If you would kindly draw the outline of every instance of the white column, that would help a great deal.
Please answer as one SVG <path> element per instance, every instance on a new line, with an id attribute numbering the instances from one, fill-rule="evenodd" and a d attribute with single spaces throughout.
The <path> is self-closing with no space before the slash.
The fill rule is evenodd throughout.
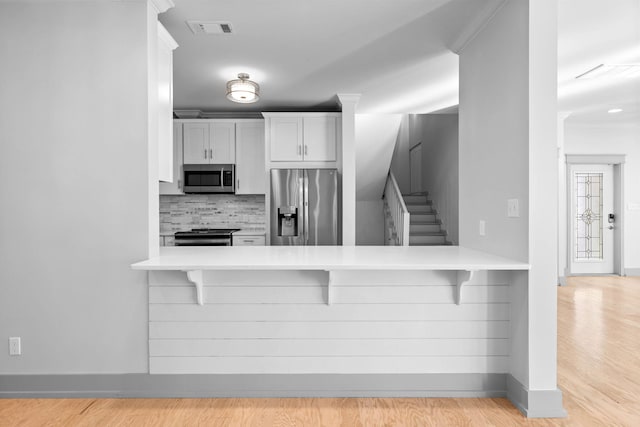
<path id="1" fill-rule="evenodd" d="M 346 246 L 354 246 L 356 235 L 356 174 L 355 141 L 355 112 L 356 106 L 360 98 L 360 94 L 337 94 L 342 107 L 342 148 L 341 152 L 342 166 L 342 244 Z"/>
<path id="2" fill-rule="evenodd" d="M 528 1 L 529 7 L 529 133 L 529 260 L 531 267 L 528 284 L 529 338 L 528 352 L 529 364 L 528 388 L 532 391 L 557 390 L 557 258 L 558 202 L 557 132 L 557 2 L 553 0 Z"/>

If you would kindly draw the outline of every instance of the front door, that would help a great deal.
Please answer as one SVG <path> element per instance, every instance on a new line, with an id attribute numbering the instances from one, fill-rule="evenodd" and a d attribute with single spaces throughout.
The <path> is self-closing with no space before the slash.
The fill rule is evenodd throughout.
<path id="1" fill-rule="evenodd" d="M 613 166 L 609 165 L 586 165 L 574 164 L 569 169 L 570 191 L 570 222 L 571 227 L 570 238 L 570 273 L 575 274 L 614 274 L 614 250 L 615 228 Z"/>

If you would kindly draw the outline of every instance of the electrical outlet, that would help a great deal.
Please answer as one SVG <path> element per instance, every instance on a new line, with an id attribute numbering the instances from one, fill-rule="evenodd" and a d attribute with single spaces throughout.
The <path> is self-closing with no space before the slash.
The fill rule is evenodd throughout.
<path id="1" fill-rule="evenodd" d="M 9 337 L 9 354 L 13 356 L 21 355 L 21 338 L 19 337 Z"/>
<path id="2" fill-rule="evenodd" d="M 479 223 L 479 235 L 481 236 L 485 236 L 486 234 L 486 223 L 484 220 L 480 220 Z"/>

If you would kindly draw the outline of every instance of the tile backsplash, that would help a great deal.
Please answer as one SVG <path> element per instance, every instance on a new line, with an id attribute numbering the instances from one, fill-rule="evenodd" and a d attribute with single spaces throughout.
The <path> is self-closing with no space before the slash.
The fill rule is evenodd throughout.
<path id="1" fill-rule="evenodd" d="M 172 196 L 166 195 L 160 196 L 160 232 L 167 232 L 189 230 L 193 228 L 265 228 L 265 199 L 263 195 L 208 195 L 184 195 Z"/>

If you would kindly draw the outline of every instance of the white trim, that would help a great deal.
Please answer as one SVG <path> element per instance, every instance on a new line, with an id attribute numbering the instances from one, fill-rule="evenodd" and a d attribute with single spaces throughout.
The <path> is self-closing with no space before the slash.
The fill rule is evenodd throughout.
<path id="1" fill-rule="evenodd" d="M 175 40 L 162 24 L 159 22 L 157 23 L 158 27 L 158 35 L 159 39 L 163 41 L 170 50 L 174 50 L 179 46 Z"/>
<path id="2" fill-rule="evenodd" d="M 626 268 L 623 273 L 624 273 L 625 276 L 636 276 L 640 277 L 640 268 Z"/>
<path id="3" fill-rule="evenodd" d="M 175 5 L 172 0 L 149 0 L 149 4 L 150 4 L 154 7 L 158 14 L 159 13 L 163 13 L 167 11 L 169 9 L 175 7 Z"/>
<path id="4" fill-rule="evenodd" d="M 511 375 L 507 375 L 507 397 L 527 418 L 563 418 L 567 417 L 567 413 L 562 404 L 562 391 L 558 389 L 548 390 L 531 390 L 527 388 Z"/>
<path id="5" fill-rule="evenodd" d="M 613 165 L 614 193 L 614 209 L 618 218 L 616 223 L 619 224 L 616 230 L 616 240 L 614 243 L 614 273 L 625 276 L 624 259 L 625 201 L 624 194 L 624 166 L 626 162 L 626 154 L 565 154 L 566 166 L 565 170 L 566 202 L 567 210 L 566 215 L 567 219 L 566 236 L 566 261 L 565 276 L 572 276 L 571 266 L 573 243 L 572 244 L 571 207 L 571 171 L 569 165 L 588 164 L 602 164 Z"/>
<path id="6" fill-rule="evenodd" d="M 162 375 L 139 373 L 135 374 L 73 374 L 51 375 L 0 375 L 0 398 L 28 398 L 99 397 L 162 398 L 269 397 L 466 397 L 506 397 L 507 375 L 494 373 L 480 374 L 467 373 L 453 374 L 276 374 Z"/>
<path id="7" fill-rule="evenodd" d="M 569 164 L 624 164 L 626 161 L 626 155 L 622 154 L 566 154 L 566 163 Z"/>

